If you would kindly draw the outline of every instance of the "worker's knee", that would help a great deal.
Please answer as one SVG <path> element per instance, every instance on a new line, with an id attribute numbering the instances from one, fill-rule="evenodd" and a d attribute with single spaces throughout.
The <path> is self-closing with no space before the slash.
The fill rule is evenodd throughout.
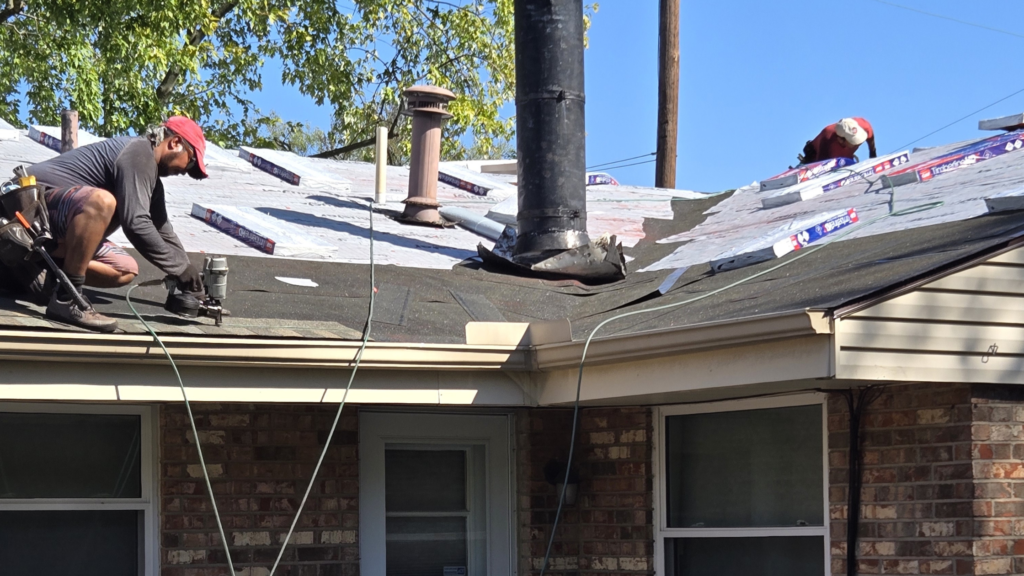
<path id="1" fill-rule="evenodd" d="M 87 212 L 91 216 L 103 218 L 108 221 L 113 215 L 116 209 L 117 204 L 116 200 L 112 194 L 105 190 L 96 188 L 92 191 L 85 203 L 83 208 L 83 212 Z"/>
<path id="2" fill-rule="evenodd" d="M 136 274 L 128 272 L 126 273 L 122 273 L 121 276 L 117 278 L 115 282 L 117 284 L 113 287 L 122 287 L 127 285 L 133 281 L 136 277 Z"/>

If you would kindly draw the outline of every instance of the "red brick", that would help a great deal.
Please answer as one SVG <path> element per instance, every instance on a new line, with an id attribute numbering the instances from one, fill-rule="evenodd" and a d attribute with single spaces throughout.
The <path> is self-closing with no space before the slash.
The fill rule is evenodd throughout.
<path id="1" fill-rule="evenodd" d="M 335 406 L 196 404 L 194 408 L 208 466 L 221 468 L 213 486 L 226 530 L 237 534 L 260 534 L 252 539 L 233 535 L 252 545 L 233 548 L 232 556 L 239 554 L 261 565 L 272 563 L 277 553 L 277 548 L 298 507 L 297 491 L 303 489 L 322 450 L 314 424 L 325 434 L 336 410 Z M 218 536 L 208 531 L 214 526 L 208 495 L 200 480 L 187 479 L 187 467 L 197 465 L 197 455 L 183 426 L 188 422 L 181 405 L 168 405 L 161 407 L 161 422 L 178 426 L 161 430 L 162 454 L 162 554 L 164 575 L 197 576 L 226 574 L 226 561 Z M 329 450 L 320 478 L 332 478 L 318 482 L 317 487 L 334 498 L 320 500 L 316 488 L 299 525 L 311 524 L 320 529 L 357 530 L 357 516 L 316 511 L 348 509 L 358 499 L 357 466 L 340 464 L 355 459 L 358 423 L 354 410 L 347 410 L 340 427 L 346 431 L 341 443 Z M 321 565 L 334 564 L 340 574 L 354 574 L 358 568 L 358 545 L 356 540 L 327 547 L 302 548 L 301 558 L 296 548 L 288 548 L 280 572 L 297 575 L 318 574 Z M 189 550 L 194 565 L 197 557 L 204 558 L 208 567 L 199 572 L 180 572 L 168 563 L 175 543 Z M 175 554 L 172 561 L 181 562 L 186 556 Z M 245 563 L 240 556 L 235 561 L 240 570 Z"/>

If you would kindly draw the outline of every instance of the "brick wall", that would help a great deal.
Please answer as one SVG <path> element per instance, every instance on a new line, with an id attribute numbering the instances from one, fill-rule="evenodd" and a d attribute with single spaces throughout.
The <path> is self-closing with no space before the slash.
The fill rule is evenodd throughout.
<path id="1" fill-rule="evenodd" d="M 574 506 L 564 508 L 548 573 L 581 575 L 615 574 L 630 575 L 653 573 L 652 482 L 651 469 L 652 447 L 652 414 L 649 408 L 603 408 L 581 410 L 576 462 L 580 477 L 579 495 Z M 571 430 L 572 412 L 568 410 L 535 409 L 520 412 L 517 420 L 520 574 L 539 574 L 558 502 L 558 494 L 554 486 L 545 481 L 543 467 L 553 457 L 565 462 Z"/>
<path id="2" fill-rule="evenodd" d="M 1024 573 L 1024 438 L 1024 391 L 1019 387 L 928 384 L 887 387 L 882 397 L 866 410 L 863 424 L 864 462 L 858 574 L 933 574 L 968 575 Z M 834 574 L 846 574 L 846 551 L 848 417 L 845 399 L 835 394 L 829 401 L 830 510 Z"/>
<path id="3" fill-rule="evenodd" d="M 858 574 L 974 574 L 972 502 L 973 492 L 971 453 L 971 387 L 964 385 L 910 385 L 887 387 L 881 397 L 864 411 L 862 426 L 863 458 L 862 520 L 860 524 Z M 846 401 L 838 394 L 829 399 L 829 431 L 830 511 L 833 558 L 832 574 L 846 574 L 849 422 Z"/>
<path id="4" fill-rule="evenodd" d="M 272 565 L 309 480 L 337 408 L 329 406 L 300 405 L 198 404 L 193 406 L 205 456 L 236 569 L 246 576 L 265 576 Z M 160 413 L 160 436 L 161 554 L 162 576 L 217 576 L 229 573 L 183 404 L 162 405 Z M 296 576 L 346 576 L 358 574 L 358 506 L 357 421 L 355 409 L 346 408 L 318 479 L 277 574 Z"/>
<path id="5" fill-rule="evenodd" d="M 972 431 L 972 451 L 975 500 L 973 506 L 975 537 L 973 548 L 975 559 L 975 574 L 1024 574 L 1024 462 L 1024 389 L 1018 386 L 975 386 L 973 390 Z"/>

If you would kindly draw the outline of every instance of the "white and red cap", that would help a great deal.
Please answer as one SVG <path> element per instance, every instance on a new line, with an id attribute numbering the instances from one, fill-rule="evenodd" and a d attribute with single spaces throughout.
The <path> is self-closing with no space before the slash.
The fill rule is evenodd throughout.
<path id="1" fill-rule="evenodd" d="M 184 116 L 172 116 L 165 121 L 163 125 L 179 136 L 191 145 L 195 152 L 196 163 L 189 172 L 190 176 L 196 179 L 208 178 L 208 174 L 206 169 L 204 160 L 206 143 L 203 131 L 197 123 L 190 119 Z"/>
<path id="2" fill-rule="evenodd" d="M 865 142 L 868 136 L 867 132 L 857 121 L 852 118 L 845 118 L 836 123 L 835 129 L 837 134 L 854 146 L 859 146 Z"/>

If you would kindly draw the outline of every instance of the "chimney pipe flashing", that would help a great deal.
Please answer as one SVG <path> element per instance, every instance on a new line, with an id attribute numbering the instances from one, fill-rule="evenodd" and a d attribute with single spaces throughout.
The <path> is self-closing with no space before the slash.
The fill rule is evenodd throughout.
<path id="1" fill-rule="evenodd" d="M 615 243 L 592 242 L 587 232 L 585 129 L 584 38 L 583 0 L 514 0 L 518 185 L 518 233 L 510 250 L 510 237 L 492 251 L 484 249 L 480 253 L 506 260 L 514 266 L 540 275 L 604 282 L 621 279 L 626 273 L 621 247 Z"/>

